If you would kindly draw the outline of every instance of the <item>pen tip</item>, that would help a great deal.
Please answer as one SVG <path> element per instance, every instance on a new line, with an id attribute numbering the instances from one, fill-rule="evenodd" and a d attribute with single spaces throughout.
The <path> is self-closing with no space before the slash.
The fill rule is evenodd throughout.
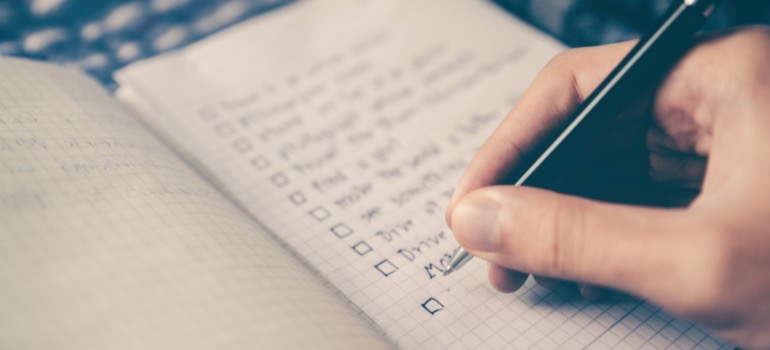
<path id="1" fill-rule="evenodd" d="M 451 266 L 447 266 L 444 271 L 443 274 L 443 276 L 447 276 L 453 272 L 454 270 Z"/>

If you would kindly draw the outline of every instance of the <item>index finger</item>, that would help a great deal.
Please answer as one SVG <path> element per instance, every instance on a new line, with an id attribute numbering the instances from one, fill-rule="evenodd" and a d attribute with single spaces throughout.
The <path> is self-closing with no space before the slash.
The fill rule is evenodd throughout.
<path id="1" fill-rule="evenodd" d="M 535 80 L 513 109 L 504 119 L 475 155 L 458 184 L 455 190 L 445 213 L 445 220 L 451 227 L 451 213 L 459 199 L 475 189 L 495 184 L 504 177 L 536 146 L 537 142 L 556 129 L 583 100 L 588 96 L 631 49 L 636 42 L 624 42 L 599 47 L 568 50 L 554 57 L 538 75 Z"/>

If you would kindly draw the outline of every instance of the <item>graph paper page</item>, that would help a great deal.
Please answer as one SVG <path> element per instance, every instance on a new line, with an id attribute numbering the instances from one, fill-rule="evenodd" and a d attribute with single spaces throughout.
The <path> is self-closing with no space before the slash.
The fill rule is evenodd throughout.
<path id="1" fill-rule="evenodd" d="M 611 348 L 636 347 L 661 348 L 668 346 L 718 348 L 723 345 L 697 327 L 628 296 L 598 305 L 584 302 L 568 289 L 548 291 L 529 284 L 516 294 L 497 294 L 487 283 L 484 263 L 476 259 L 459 272 L 443 278 L 440 273 L 457 243 L 443 222 L 443 209 L 472 154 L 520 96 L 544 64 L 563 47 L 484 1 L 303 1 L 231 29 L 180 52 L 134 65 L 118 74 L 123 100 L 145 111 L 147 122 L 168 138 L 234 200 L 313 266 L 379 325 L 402 348 L 531 348 L 578 347 Z"/>
<path id="2" fill-rule="evenodd" d="M 383 348 L 383 339 L 329 288 L 263 233 L 262 229 L 191 170 L 94 82 L 76 73 L 36 62 L 0 58 L 0 349 L 142 349 L 307 348 Z"/>

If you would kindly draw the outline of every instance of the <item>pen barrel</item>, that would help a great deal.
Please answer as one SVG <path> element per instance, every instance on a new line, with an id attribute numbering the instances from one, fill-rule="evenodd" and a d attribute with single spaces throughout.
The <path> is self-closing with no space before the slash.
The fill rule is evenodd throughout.
<path id="1" fill-rule="evenodd" d="M 525 171 L 509 174 L 508 178 L 515 176 L 519 179 L 514 184 L 518 186 L 529 186 L 554 190 L 564 170 L 569 169 L 595 137 L 632 102 L 654 88 L 684 53 L 691 47 L 693 34 L 703 25 L 717 0 L 686 0 L 671 7 L 654 31 L 643 37 L 631 51 L 611 73 L 578 108 L 545 145 L 531 154 L 540 154 L 537 158 L 524 159 L 519 169 Z M 445 274 L 458 269 L 472 257 L 460 247 L 451 260 Z"/>
<path id="2" fill-rule="evenodd" d="M 654 31 L 643 37 L 613 71 L 575 111 L 546 147 L 521 175 L 515 185 L 554 189 L 563 171 L 570 168 L 570 163 L 577 161 L 585 149 L 597 135 L 633 101 L 652 90 L 687 51 L 693 43 L 693 36 L 706 20 L 715 1 L 685 1 L 671 7 Z"/>

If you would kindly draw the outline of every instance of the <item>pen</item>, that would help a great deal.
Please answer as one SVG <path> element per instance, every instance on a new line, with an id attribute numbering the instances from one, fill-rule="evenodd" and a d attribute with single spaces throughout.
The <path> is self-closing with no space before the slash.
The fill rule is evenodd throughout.
<path id="1" fill-rule="evenodd" d="M 677 61 L 690 48 L 690 40 L 712 12 L 718 0 L 683 0 L 674 3 L 663 17 L 655 29 L 643 37 L 608 76 L 578 108 L 564 124 L 544 150 L 528 167 L 521 177 L 515 182 L 513 186 L 528 186 L 546 189 L 553 189 L 556 177 L 565 170 L 584 149 L 592 139 L 620 113 L 635 96 L 643 92 L 661 79 Z M 459 246 L 445 267 L 444 276 L 460 268 L 473 257 Z"/>

